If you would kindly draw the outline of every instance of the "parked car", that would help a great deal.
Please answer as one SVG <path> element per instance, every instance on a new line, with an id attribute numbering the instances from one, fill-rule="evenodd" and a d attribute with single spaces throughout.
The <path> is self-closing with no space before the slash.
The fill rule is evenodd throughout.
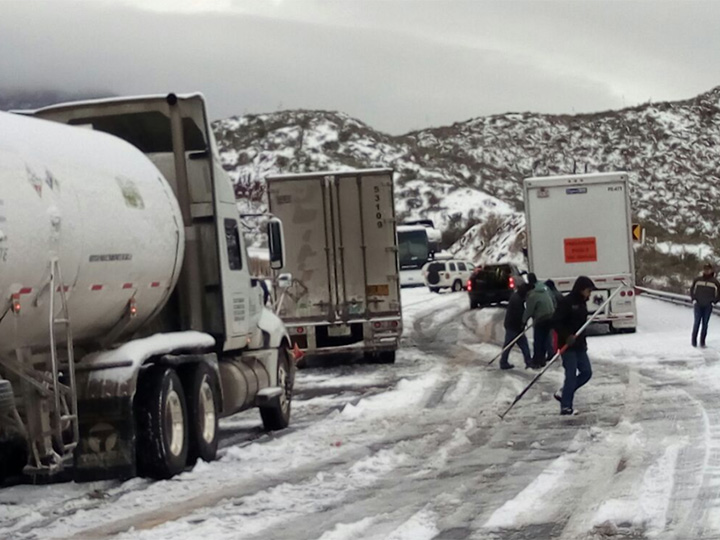
<path id="1" fill-rule="evenodd" d="M 446 260 L 437 260 L 426 263 L 423 267 L 422 271 L 424 282 L 432 292 L 438 292 L 443 288 L 450 288 L 454 292 L 462 291 L 474 268 L 474 264 L 465 260 L 451 259 Z"/>
<path id="2" fill-rule="evenodd" d="M 522 272 L 515 265 L 506 263 L 484 265 L 475 269 L 467 281 L 467 287 L 471 309 L 499 303 L 508 300 L 516 287 L 525 282 Z"/>

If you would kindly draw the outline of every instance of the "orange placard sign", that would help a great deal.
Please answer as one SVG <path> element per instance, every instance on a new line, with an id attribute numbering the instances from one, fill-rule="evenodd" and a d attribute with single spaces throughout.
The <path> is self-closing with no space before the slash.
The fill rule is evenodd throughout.
<path id="1" fill-rule="evenodd" d="M 587 237 L 585 238 L 568 238 L 564 239 L 564 243 L 565 263 L 572 263 L 597 262 L 597 256 L 596 237 Z"/>

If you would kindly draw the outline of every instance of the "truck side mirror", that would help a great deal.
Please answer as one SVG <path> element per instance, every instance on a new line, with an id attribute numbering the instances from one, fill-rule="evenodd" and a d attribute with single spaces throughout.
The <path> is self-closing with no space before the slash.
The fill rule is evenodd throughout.
<path id="1" fill-rule="evenodd" d="M 267 228 L 270 256 L 270 267 L 274 270 L 279 270 L 283 268 L 285 260 L 284 237 L 282 222 L 278 218 L 273 218 L 268 221 Z"/>

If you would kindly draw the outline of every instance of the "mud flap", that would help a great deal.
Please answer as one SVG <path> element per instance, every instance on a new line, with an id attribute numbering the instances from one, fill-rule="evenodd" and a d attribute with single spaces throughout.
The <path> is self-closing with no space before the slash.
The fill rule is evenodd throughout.
<path id="1" fill-rule="evenodd" d="M 136 476 L 135 435 L 135 424 L 132 403 L 132 399 L 128 396 L 83 400 L 78 402 L 80 439 L 75 455 L 75 481 L 90 481 L 114 478 L 124 479 Z"/>

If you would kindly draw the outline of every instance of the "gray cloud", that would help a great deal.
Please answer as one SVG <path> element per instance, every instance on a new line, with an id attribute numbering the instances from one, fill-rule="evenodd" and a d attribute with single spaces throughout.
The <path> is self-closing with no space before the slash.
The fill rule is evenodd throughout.
<path id="1" fill-rule="evenodd" d="M 645 101 L 691 97 L 720 83 L 715 52 L 720 46 L 716 20 L 720 20 L 720 2 L 513 2 L 369 1 L 365 0 L 258 2 L 220 1 L 208 2 L 163 2 L 150 5 L 140 0 L 80 2 L 81 1 L 0 1 L 0 87 L 47 88 L 66 90 L 107 89 L 119 94 L 157 93 L 200 90 L 206 94 L 213 118 L 287 108 L 314 108 L 342 110 L 374 126 L 393 133 L 462 120 L 479 115 L 516 111 L 567 113 L 602 110 Z"/>

